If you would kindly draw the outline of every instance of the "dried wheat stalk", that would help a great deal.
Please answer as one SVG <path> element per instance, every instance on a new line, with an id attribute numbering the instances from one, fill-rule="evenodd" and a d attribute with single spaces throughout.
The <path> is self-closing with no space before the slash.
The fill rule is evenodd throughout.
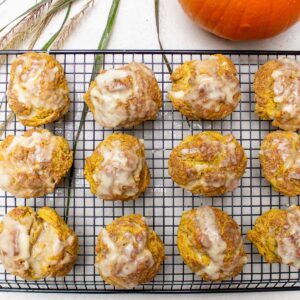
<path id="1" fill-rule="evenodd" d="M 53 13 L 52 14 L 51 9 L 56 7 L 60 5 L 66 1 L 64 0 L 54 0 L 49 7 L 50 11 L 40 19 L 33 30 L 33 35 L 30 41 L 30 43 L 28 47 L 28 49 L 33 49 L 34 46 L 41 35 L 46 26 L 49 24 L 55 13 Z"/>
<path id="2" fill-rule="evenodd" d="M 23 18 L 0 39 L 0 50 L 3 50 L 14 49 L 22 43 L 26 37 L 28 37 L 34 27 L 38 22 L 44 13 L 46 9 L 50 5 L 52 1 L 48 2 L 50 3 L 46 3 L 32 11 Z"/>
<path id="3" fill-rule="evenodd" d="M 56 38 L 51 46 L 51 49 L 61 49 L 65 41 L 73 30 L 75 29 L 76 25 L 80 22 L 81 18 L 85 15 L 89 8 L 91 8 L 94 4 L 94 0 L 89 0 L 78 13 L 69 20 L 63 29 Z"/>
<path id="4" fill-rule="evenodd" d="M 47 14 L 42 17 L 34 28 L 33 32 L 33 36 L 31 40 L 30 39 L 30 44 L 28 48 L 31 49 L 33 48 L 36 42 L 40 36 L 45 27 L 47 26 L 55 14 L 59 11 L 67 6 L 71 3 L 78 1 L 76 0 L 54 0 L 47 13 Z"/>
<path id="5" fill-rule="evenodd" d="M 7 116 L 5 121 L 1 123 L 0 124 L 0 136 L 1 138 L 4 133 L 8 125 L 13 121 L 14 117 L 15 116 L 13 112 L 10 112 Z"/>

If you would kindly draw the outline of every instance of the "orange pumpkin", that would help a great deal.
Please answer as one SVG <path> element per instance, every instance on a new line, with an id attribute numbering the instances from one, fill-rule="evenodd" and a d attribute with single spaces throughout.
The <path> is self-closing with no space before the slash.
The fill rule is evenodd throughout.
<path id="1" fill-rule="evenodd" d="M 286 30 L 300 19 L 300 0 L 179 0 L 186 13 L 198 24 L 204 29 L 226 39 L 235 40 L 248 40 L 268 38 L 276 35 Z"/>

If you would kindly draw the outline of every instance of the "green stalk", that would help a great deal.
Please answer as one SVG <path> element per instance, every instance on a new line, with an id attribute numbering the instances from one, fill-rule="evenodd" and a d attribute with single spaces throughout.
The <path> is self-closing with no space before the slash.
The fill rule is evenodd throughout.
<path id="1" fill-rule="evenodd" d="M 159 17 L 159 0 L 155 0 L 155 15 L 156 25 L 158 40 L 161 52 L 162 51 L 164 51 L 160 38 Z M 170 75 L 172 74 L 172 69 L 170 64 L 165 54 L 163 53 L 162 52 L 163 59 L 165 63 L 167 68 Z M 185 118 L 189 128 L 191 128 L 190 123 L 187 117 Z"/>
<path id="2" fill-rule="evenodd" d="M 78 1 L 76 0 L 64 0 L 66 1 L 62 1 L 59 5 L 55 6 L 49 12 L 48 11 L 46 16 L 53 14 L 54 14 L 59 10 L 63 8 L 68 5 L 68 8 L 63 22 L 58 32 L 50 38 L 48 42 L 43 46 L 42 50 L 48 50 L 48 49 L 64 26 L 65 23 L 68 18 L 71 8 L 73 2 Z M 0 137 L 2 136 L 8 125 L 12 122 L 14 115 L 12 112 L 7 116 L 7 118 L 5 121 L 0 124 Z M 46 3 L 52 1 L 50 0 L 40 2 L 26 11 L 29 13 L 33 10 L 37 9 L 42 5 Z M 1 99 L 0 105 L 0 109 L 1 109 L 3 101 L 4 99 L 5 101 L 5 96 Z M 22 15 L 18 16 L 21 17 Z M 26 13 L 27 12 L 23 13 L 26 14 Z"/>
<path id="3" fill-rule="evenodd" d="M 56 13 L 65 8 L 74 2 L 79 1 L 77 0 L 59 0 L 52 6 L 50 6 L 50 8 L 47 12 L 41 19 L 37 25 L 35 27 L 33 36 L 30 42 L 29 49 L 32 49 L 44 29 L 45 28 Z"/>
<path id="4" fill-rule="evenodd" d="M 160 38 L 159 15 L 159 0 L 155 0 L 155 13 L 156 25 L 158 40 L 160 48 L 160 50 L 164 51 Z M 168 71 L 171 76 L 172 72 L 172 69 L 168 60 L 165 54 L 163 54 L 163 58 L 168 70 Z"/>
<path id="5" fill-rule="evenodd" d="M 65 0 L 63 1 L 61 2 L 63 3 L 55 4 L 52 9 L 50 9 L 47 13 L 47 15 L 53 14 L 68 6 L 70 4 L 79 0 Z"/>
<path id="6" fill-rule="evenodd" d="M 0 124 L 0 137 L 2 136 L 8 125 L 12 122 L 14 118 L 14 114 L 11 112 L 10 112 L 7 117 L 5 121 Z M 5 96 L 2 97 L 0 104 L 0 110 L 2 106 L 2 105 L 5 100 Z M 32 7 L 34 7 L 32 10 L 32 8 L 26 11 L 29 13 L 33 10 L 37 9 L 39 9 L 35 6 Z M 51 0 L 49 0 L 45 2 L 49 2 Z M 72 3 L 68 4 L 71 5 L 72 5 Z M 41 4 L 43 5 L 46 3 Z"/>
<path id="7" fill-rule="evenodd" d="M 71 10 L 72 4 L 73 3 L 69 3 L 69 4 L 66 14 L 62 23 L 58 31 L 45 43 L 41 49 L 41 50 L 45 51 L 49 49 L 49 48 L 57 37 L 63 28 L 69 16 Z"/>
<path id="8" fill-rule="evenodd" d="M 100 41 L 98 47 L 99 50 L 104 50 L 102 49 L 108 48 L 107 47 L 111 34 L 115 20 L 116 15 L 120 0 L 114 0 L 111 6 L 108 18 L 105 29 L 103 33 Z M 92 74 L 91 81 L 95 78 L 96 74 L 98 73 L 103 62 L 103 55 L 98 55 L 95 57 L 95 61 Z"/>
<path id="9" fill-rule="evenodd" d="M 68 5 L 72 4 L 73 1 L 77 1 L 75 0 L 59 0 L 52 6 L 54 7 L 50 6 L 50 9 L 42 19 L 40 20 L 35 29 L 34 32 L 33 36 L 30 41 L 29 48 L 27 49 L 33 49 L 33 48 L 40 36 L 43 31 L 57 12 L 63 9 Z"/>
<path id="10" fill-rule="evenodd" d="M 48 24 L 55 14 L 61 10 L 68 6 L 68 10 L 69 12 L 69 8 L 72 3 L 78 1 L 76 0 L 60 0 L 60 1 L 53 5 L 53 6 L 42 19 L 38 25 L 36 29 L 37 31 L 35 35 L 33 37 L 30 43 L 29 49 L 32 49 L 37 41 L 41 33 Z M 50 43 L 49 47 L 51 45 Z"/>
<path id="11" fill-rule="evenodd" d="M 14 22 L 20 18 L 26 15 L 34 10 L 39 8 L 45 4 L 51 2 L 51 0 L 41 0 L 41 1 L 32 6 L 20 15 L 11 21 L 3 27 L 0 29 L 0 33 L 1 32 Z"/>
<path id="12" fill-rule="evenodd" d="M 113 0 L 110 10 L 105 28 L 98 46 L 98 50 L 104 50 L 107 46 L 110 39 L 118 8 L 120 0 Z M 79 126 L 73 145 L 73 154 L 74 160 L 76 152 L 78 142 L 88 111 L 88 107 L 84 101 L 84 106 Z M 65 215 L 65 219 L 66 223 L 68 222 L 69 210 L 70 203 L 71 199 L 71 192 L 74 173 L 75 168 L 73 163 L 69 175 L 68 187 L 67 202 Z M 91 77 L 90 82 L 94 79 L 102 66 L 103 60 L 103 54 L 98 54 L 95 58 Z"/>

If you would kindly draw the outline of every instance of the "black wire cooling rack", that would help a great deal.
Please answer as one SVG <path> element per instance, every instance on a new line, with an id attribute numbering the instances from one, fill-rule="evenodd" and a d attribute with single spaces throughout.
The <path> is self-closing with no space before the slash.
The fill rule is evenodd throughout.
<path id="1" fill-rule="evenodd" d="M 127 292 L 134 293 L 143 292 L 174 293 L 247 291 L 300 289 L 300 271 L 283 265 L 266 263 L 251 244 L 245 240 L 245 245 L 249 260 L 242 273 L 233 279 L 217 283 L 203 282 L 185 266 L 177 250 L 176 241 L 177 226 L 183 211 L 203 205 L 212 205 L 225 211 L 234 218 L 241 227 L 243 236 L 253 226 L 255 219 L 265 211 L 273 207 L 285 208 L 292 203 L 300 204 L 299 197 L 291 198 L 285 197 L 274 191 L 263 177 L 258 159 L 258 152 L 262 140 L 268 132 L 275 130 L 268 121 L 259 120 L 254 111 L 253 76 L 259 66 L 268 60 L 286 56 L 300 60 L 300 52 L 213 51 L 55 51 L 51 52 L 60 62 L 64 68 L 71 92 L 72 105 L 69 113 L 61 120 L 46 126 L 50 130 L 56 134 L 62 135 L 73 145 L 79 126 L 84 105 L 83 96 L 88 87 L 96 54 L 103 54 L 103 67 L 106 69 L 120 66 L 133 61 L 143 62 L 153 70 L 163 93 L 164 103 L 157 120 L 147 122 L 139 126 L 121 131 L 144 139 L 147 160 L 152 176 L 151 183 L 145 194 L 135 201 L 123 202 L 104 202 L 96 198 L 90 193 L 88 184 L 85 180 L 83 174 L 84 159 L 95 149 L 96 145 L 114 131 L 102 128 L 94 122 L 92 114 L 88 113 L 78 140 L 70 202 L 68 223 L 79 236 L 80 250 L 77 262 L 71 273 L 64 278 L 50 279 L 39 281 L 25 281 L 10 275 L 0 266 L 0 291 L 77 292 L 115 293 L 120 291 L 104 283 L 94 268 L 95 258 L 94 253 L 96 238 L 100 228 L 108 224 L 114 219 L 125 214 L 140 213 L 148 219 L 148 223 L 161 237 L 166 247 L 166 259 L 154 281 Z M 185 136 L 198 133 L 205 130 L 215 130 L 224 134 L 233 133 L 246 150 L 249 159 L 247 169 L 237 189 L 220 197 L 204 197 L 192 195 L 174 184 L 168 174 L 167 165 L 170 150 L 180 142 Z M 167 97 L 167 93 L 170 88 L 170 77 L 164 59 L 164 54 L 172 69 L 190 59 L 202 59 L 213 53 L 222 53 L 230 57 L 236 66 L 241 84 L 242 94 L 241 103 L 231 115 L 222 121 L 187 121 L 178 111 L 174 110 Z M 68 177 L 53 193 L 42 198 L 30 199 L 17 199 L 0 191 L 0 217 L 18 205 L 27 205 L 36 208 L 47 206 L 56 209 L 61 216 L 65 216 L 68 197 Z M 3 101 L 0 111 L 0 122 L 5 121 L 10 113 L 5 97 L 9 76 L 11 60 L 24 51 L 1 51 L 0 56 L 0 94 Z M 14 120 L 8 125 L 1 139 L 10 134 L 21 134 L 26 128 Z"/>

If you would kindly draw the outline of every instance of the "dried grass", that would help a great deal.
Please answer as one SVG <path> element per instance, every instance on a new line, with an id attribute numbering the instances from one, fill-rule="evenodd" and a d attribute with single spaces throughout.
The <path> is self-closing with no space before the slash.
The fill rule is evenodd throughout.
<path id="1" fill-rule="evenodd" d="M 47 8 L 48 8 L 52 1 L 51 2 L 43 4 L 43 5 L 39 7 L 34 9 L 24 17 L 4 35 L 0 40 L 0 50 L 4 50 L 15 49 L 29 36 L 33 29 L 39 21 Z"/>
<path id="2" fill-rule="evenodd" d="M 54 41 L 50 48 L 53 49 L 58 49 L 62 48 L 63 45 L 66 40 L 78 24 L 83 16 L 87 13 L 88 9 L 92 7 L 94 4 L 94 0 L 89 0 L 78 13 L 74 16 L 67 22 L 65 26 L 60 32 L 57 37 Z"/>

